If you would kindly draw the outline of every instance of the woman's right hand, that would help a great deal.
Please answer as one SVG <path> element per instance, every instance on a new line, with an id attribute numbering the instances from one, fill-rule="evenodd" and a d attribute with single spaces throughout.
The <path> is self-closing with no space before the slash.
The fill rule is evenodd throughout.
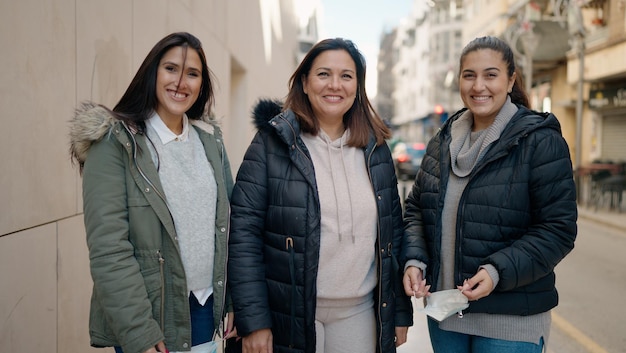
<path id="1" fill-rule="evenodd" d="M 420 268 L 413 266 L 409 266 L 405 271 L 403 278 L 403 284 L 406 296 L 416 296 L 414 297 L 419 298 L 430 295 L 429 294 L 430 285 L 426 285 L 426 281 L 423 277 L 422 271 Z"/>
<path id="2" fill-rule="evenodd" d="M 151 348 L 144 352 L 145 353 L 157 353 L 161 352 L 162 353 L 166 353 L 168 352 L 165 346 L 164 341 L 159 341 L 155 347 Z"/>
<path id="3" fill-rule="evenodd" d="M 273 338 L 272 334 L 271 329 L 267 328 L 265 329 L 261 329 L 253 332 L 247 336 L 243 337 L 242 348 L 242 353 L 273 353 Z"/>

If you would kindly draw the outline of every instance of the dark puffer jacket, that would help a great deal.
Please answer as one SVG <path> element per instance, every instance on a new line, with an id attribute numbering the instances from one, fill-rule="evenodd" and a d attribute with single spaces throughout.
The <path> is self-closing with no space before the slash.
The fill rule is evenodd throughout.
<path id="1" fill-rule="evenodd" d="M 442 222 L 456 222 L 455 284 L 461 285 L 464 279 L 472 277 L 482 264 L 493 264 L 499 273 L 499 283 L 490 295 L 477 301 L 472 301 L 466 312 L 475 312 L 520 315 L 530 315 L 548 311 L 559 303 L 553 269 L 573 248 L 577 230 L 576 223 L 577 218 L 576 195 L 571 162 L 568 147 L 560 132 L 560 126 L 555 116 L 547 113 L 537 113 L 521 107 L 469 176 L 469 181 L 461 197 L 456 220 L 442 218 L 443 203 L 450 170 L 450 123 L 461 115 L 461 111 L 447 121 L 437 135 L 430 141 L 418 175 L 406 203 L 405 224 L 406 242 L 402 260 L 416 259 L 427 264 L 426 279 L 435 292 L 440 269 L 441 229 Z"/>
<path id="2" fill-rule="evenodd" d="M 278 102 L 262 101 L 255 108 L 254 117 L 258 131 L 247 151 L 239 171 L 233 191 L 229 259 L 229 280 L 235 313 L 235 322 L 239 335 L 245 336 L 259 329 L 272 328 L 275 352 L 315 352 L 315 336 L 316 282 L 320 245 L 320 205 L 313 165 L 306 147 L 299 135 L 299 125 L 291 111 L 282 112 Z M 412 326 L 412 310 L 410 301 L 401 290 L 401 273 L 397 263 L 403 234 L 400 203 L 390 151 L 386 145 L 376 146 L 373 139 L 364 150 L 368 170 L 376 198 L 378 211 L 378 233 L 376 247 L 378 284 L 375 290 L 375 299 L 378 339 L 377 352 L 395 352 L 395 326 Z"/>

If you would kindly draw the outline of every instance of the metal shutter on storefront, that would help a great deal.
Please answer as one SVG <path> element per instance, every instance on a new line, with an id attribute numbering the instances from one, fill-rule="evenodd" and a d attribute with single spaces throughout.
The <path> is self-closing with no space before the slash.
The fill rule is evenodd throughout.
<path id="1" fill-rule="evenodd" d="M 607 115 L 603 115 L 602 130 L 602 138 L 601 155 L 603 160 L 611 160 L 615 162 L 626 162 L 626 109 L 615 114 Z"/>

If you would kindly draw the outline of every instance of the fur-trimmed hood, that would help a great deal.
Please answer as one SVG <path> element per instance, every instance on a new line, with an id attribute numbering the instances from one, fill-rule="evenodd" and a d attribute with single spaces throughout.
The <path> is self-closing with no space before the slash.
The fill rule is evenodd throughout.
<path id="1" fill-rule="evenodd" d="M 119 120 L 115 118 L 112 112 L 104 106 L 90 101 L 86 101 L 81 103 L 75 110 L 74 116 L 70 121 L 70 154 L 72 161 L 82 167 L 87 156 L 87 153 L 92 144 L 103 138 Z"/>
<path id="2" fill-rule="evenodd" d="M 257 103 L 253 109 L 252 114 L 254 124 L 257 129 L 262 130 L 266 129 L 270 127 L 269 121 L 277 115 L 281 113 L 283 109 L 283 103 L 279 100 L 275 99 L 261 98 Z"/>
<path id="3" fill-rule="evenodd" d="M 112 111 L 103 105 L 88 101 L 83 101 L 75 110 L 74 116 L 70 121 L 70 155 L 73 162 L 79 165 L 81 169 L 86 159 L 88 151 L 92 144 L 100 140 L 111 131 L 112 127 L 118 123 L 123 125 L 131 134 L 135 134 L 140 130 L 135 126 L 129 126 L 117 119 Z M 218 123 L 215 119 L 205 114 L 201 120 L 195 119 L 189 119 L 190 124 L 199 128 L 210 134 L 215 134 Z"/>

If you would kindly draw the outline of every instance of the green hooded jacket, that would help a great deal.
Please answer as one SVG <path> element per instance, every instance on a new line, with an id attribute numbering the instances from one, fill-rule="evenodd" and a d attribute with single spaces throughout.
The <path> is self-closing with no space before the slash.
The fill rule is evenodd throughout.
<path id="1" fill-rule="evenodd" d="M 187 351 L 191 349 L 191 327 L 187 285 L 174 223 L 149 149 L 147 136 L 137 129 L 116 119 L 108 108 L 86 101 L 77 110 L 71 122 L 70 133 L 72 158 L 79 164 L 83 177 L 83 194 L 84 216 L 92 279 L 94 283 L 91 304 L 89 328 L 92 347 L 121 346 L 125 353 L 142 353 L 164 339 L 169 351 Z M 198 133 L 206 151 L 206 155 L 213 169 L 218 188 L 215 233 L 215 259 L 213 267 L 214 324 L 221 335 L 224 328 L 223 322 L 226 312 L 226 272 L 230 209 L 229 198 L 234 184 L 220 129 L 214 122 L 206 118 L 202 120 L 188 120 Z"/>

